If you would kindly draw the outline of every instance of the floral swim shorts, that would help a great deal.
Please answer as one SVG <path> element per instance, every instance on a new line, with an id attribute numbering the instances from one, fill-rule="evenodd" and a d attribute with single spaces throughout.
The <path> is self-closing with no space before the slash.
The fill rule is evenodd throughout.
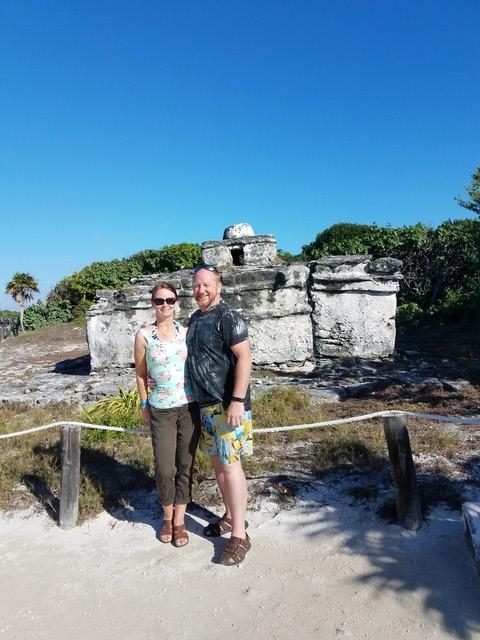
<path id="1" fill-rule="evenodd" d="M 212 405 L 200 408 L 201 425 L 200 450 L 210 456 L 218 456 L 221 464 L 230 464 L 239 461 L 243 458 L 252 455 L 253 451 L 252 424 L 251 411 L 245 411 L 242 424 L 234 429 L 228 424 L 226 410 L 222 403 Z"/>

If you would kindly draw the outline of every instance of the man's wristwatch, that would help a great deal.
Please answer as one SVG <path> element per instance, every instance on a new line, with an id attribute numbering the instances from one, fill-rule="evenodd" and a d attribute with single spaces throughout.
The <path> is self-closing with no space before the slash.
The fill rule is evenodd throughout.
<path id="1" fill-rule="evenodd" d="M 239 402 L 243 403 L 245 402 L 245 398 L 244 397 L 232 396 L 231 399 L 231 401 Z"/>

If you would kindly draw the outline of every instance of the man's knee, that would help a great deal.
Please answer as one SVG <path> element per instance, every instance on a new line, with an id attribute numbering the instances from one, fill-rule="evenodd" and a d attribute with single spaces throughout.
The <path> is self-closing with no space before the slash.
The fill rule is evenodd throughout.
<path id="1" fill-rule="evenodd" d="M 243 470 L 241 461 L 237 461 L 226 464 L 219 463 L 223 472 L 226 477 L 236 477 L 243 474 Z"/>

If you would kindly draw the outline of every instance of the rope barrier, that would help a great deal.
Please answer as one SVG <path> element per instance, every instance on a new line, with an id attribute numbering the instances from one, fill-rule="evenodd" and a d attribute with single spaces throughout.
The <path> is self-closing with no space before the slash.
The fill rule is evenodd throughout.
<path id="1" fill-rule="evenodd" d="M 377 412 L 345 418 L 307 424 L 291 425 L 275 427 L 257 428 L 252 430 L 257 434 L 290 431 L 295 430 L 333 426 L 363 421 L 383 417 L 401 416 L 432 420 L 432 421 L 480 426 L 480 419 L 470 418 L 463 418 L 455 416 L 441 416 L 433 414 L 420 413 L 398 410 L 390 410 Z M 126 433 L 143 434 L 150 434 L 150 429 L 129 428 L 68 421 L 70 422 L 54 422 L 37 427 L 15 432 L 0 435 L 0 439 L 5 439 L 28 434 L 60 426 L 74 427 L 78 426 L 91 429 L 99 429 Z"/>

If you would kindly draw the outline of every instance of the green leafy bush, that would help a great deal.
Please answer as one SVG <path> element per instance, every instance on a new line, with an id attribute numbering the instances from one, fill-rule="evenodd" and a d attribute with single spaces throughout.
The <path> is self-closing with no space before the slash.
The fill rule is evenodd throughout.
<path id="1" fill-rule="evenodd" d="M 389 227 L 380 227 L 374 224 L 370 225 L 346 223 L 337 223 L 317 235 L 315 241 L 302 247 L 302 254 L 306 260 L 314 260 L 327 255 L 344 255 L 367 254 L 372 255 L 373 259 L 386 256 L 391 256 L 394 249 L 398 244 L 399 229 Z"/>
<path id="2" fill-rule="evenodd" d="M 84 409 L 83 416 L 84 421 L 91 424 L 132 428 L 136 428 L 140 425 L 139 396 L 136 388 L 127 391 L 119 387 L 119 395 L 105 398 L 92 407 Z M 85 436 L 85 442 L 92 442 L 128 439 L 131 435 L 120 432 L 96 429 L 89 429 Z"/>
<path id="3" fill-rule="evenodd" d="M 416 324 L 420 322 L 423 318 L 424 314 L 422 310 L 419 305 L 413 302 L 409 302 L 411 303 L 406 303 L 397 307 L 396 314 L 396 321 L 400 324 Z"/>
<path id="4" fill-rule="evenodd" d="M 467 276 L 460 282 L 458 286 L 447 288 L 442 298 L 431 310 L 432 314 L 444 320 L 465 323 L 478 321 L 480 318 L 480 272 L 472 276 Z"/>
<path id="5" fill-rule="evenodd" d="M 141 274 L 139 266 L 134 260 L 124 259 L 105 262 L 95 262 L 70 276 L 65 278 L 59 282 L 48 296 L 48 300 L 62 300 L 67 299 L 73 307 L 84 301 L 94 302 L 97 290 L 108 289 L 117 289 L 129 283 L 130 279 Z"/>
<path id="6" fill-rule="evenodd" d="M 151 274 L 167 272 L 171 272 L 182 269 L 192 268 L 201 261 L 201 249 L 200 244 L 184 243 L 169 245 L 157 250 L 146 250 L 135 254 L 128 259 L 135 262 L 142 274 Z"/>
<path id="7" fill-rule="evenodd" d="M 104 289 L 119 289 L 129 284 L 131 279 L 141 275 L 176 271 L 180 269 L 191 268 L 201 261 L 201 248 L 199 244 L 185 243 L 169 245 L 157 250 L 146 250 L 135 254 L 128 258 L 93 263 L 57 283 L 48 296 L 48 301 L 57 301 L 68 300 L 74 311 L 74 315 L 77 320 L 82 321 L 86 311 L 96 299 L 96 291 Z"/>
<path id="8" fill-rule="evenodd" d="M 400 307 L 399 318 L 408 320 L 419 319 L 419 311 L 425 314 L 451 318 L 462 315 L 462 308 L 469 317 L 474 317 L 478 306 L 475 284 L 480 276 L 480 220 L 463 219 L 454 221 L 448 220 L 435 228 L 420 224 L 396 228 L 342 223 L 334 225 L 317 235 L 315 241 L 303 247 L 303 259 L 312 260 L 328 255 L 367 254 L 374 259 L 384 256 L 389 256 L 402 261 L 402 278 L 398 299 Z"/>
<path id="9" fill-rule="evenodd" d="M 41 301 L 37 302 L 26 309 L 24 315 L 24 325 L 27 330 L 34 330 L 46 326 L 70 322 L 73 316 L 71 305 L 68 300 L 58 301 L 49 301 L 45 303 Z"/>

